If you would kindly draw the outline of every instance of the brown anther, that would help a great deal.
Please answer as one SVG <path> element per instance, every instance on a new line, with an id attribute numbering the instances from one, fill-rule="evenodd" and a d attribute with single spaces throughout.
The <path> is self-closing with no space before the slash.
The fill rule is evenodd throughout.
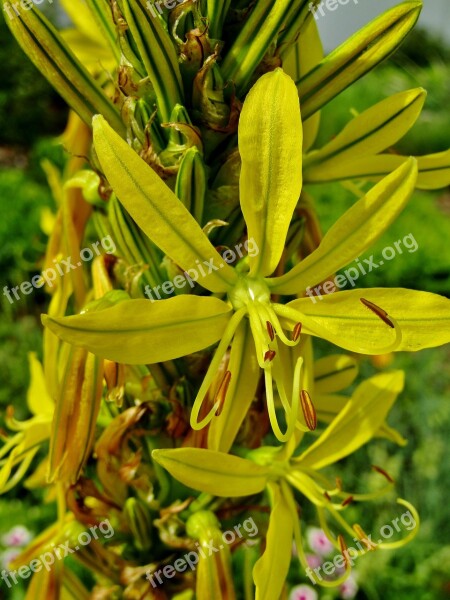
<path id="1" fill-rule="evenodd" d="M 338 541 L 341 553 L 341 554 L 344 558 L 346 569 L 350 567 L 350 564 L 348 552 L 348 548 L 344 538 L 342 534 L 338 534 Z"/>
<path id="2" fill-rule="evenodd" d="M 353 496 L 349 496 L 341 503 L 342 507 L 345 507 L 349 505 L 353 502 Z"/>
<path id="3" fill-rule="evenodd" d="M 272 350 L 268 350 L 265 354 L 264 357 L 264 361 L 267 362 L 272 362 L 276 355 L 276 352 Z"/>
<path id="4" fill-rule="evenodd" d="M 372 469 L 377 472 L 384 476 L 387 480 L 389 482 L 393 484 L 395 483 L 394 479 L 383 469 L 382 468 L 375 465 L 372 465 Z"/>
<path id="5" fill-rule="evenodd" d="M 324 497 L 329 501 L 331 502 L 331 497 L 326 490 L 324 493 Z"/>
<path id="6" fill-rule="evenodd" d="M 271 341 L 273 341 L 275 338 L 275 332 L 272 324 L 268 321 L 266 323 L 268 333 Z"/>
<path id="7" fill-rule="evenodd" d="M 317 424 L 317 417 L 315 409 L 310 396 L 306 390 L 302 390 L 300 395 L 301 399 L 301 404 L 303 413 L 307 427 L 312 431 L 316 430 Z"/>
<path id="8" fill-rule="evenodd" d="M 216 403 L 218 403 L 218 407 L 215 414 L 218 418 L 222 412 L 231 379 L 231 371 L 226 371 L 223 378 L 217 393 L 216 396 Z"/>
<path id="9" fill-rule="evenodd" d="M 336 477 L 336 488 L 340 491 L 342 491 L 343 486 L 342 481 L 340 477 Z"/>
<path id="10" fill-rule="evenodd" d="M 357 535 L 360 541 L 362 541 L 366 547 L 368 551 L 375 549 L 377 546 L 377 544 L 371 541 L 370 538 L 365 532 L 359 524 L 355 524 L 354 523 L 353 528 Z"/>
<path id="11" fill-rule="evenodd" d="M 295 325 L 292 336 L 292 341 L 296 342 L 300 337 L 302 329 L 302 323 L 300 322 Z"/>
<path id="12" fill-rule="evenodd" d="M 391 320 L 390 320 L 387 312 L 370 301 L 360 297 L 360 301 L 386 324 L 390 327 L 394 329 L 395 327 Z"/>

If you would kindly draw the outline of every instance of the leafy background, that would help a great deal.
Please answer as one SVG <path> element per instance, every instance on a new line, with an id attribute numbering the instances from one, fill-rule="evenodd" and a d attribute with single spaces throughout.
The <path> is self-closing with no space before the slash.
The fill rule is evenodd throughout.
<path id="1" fill-rule="evenodd" d="M 376 552 L 359 559 L 356 568 L 360 589 L 357 598 L 372 600 L 437 600 L 450 598 L 450 527 L 449 523 L 450 467 L 447 444 L 450 437 L 449 370 L 449 348 L 395 356 L 389 366 L 406 369 L 406 388 L 388 421 L 410 440 L 406 448 L 398 449 L 384 439 L 363 449 L 342 464 L 342 478 L 348 485 L 365 483 L 370 464 L 380 464 L 397 479 L 399 496 L 407 498 L 419 509 L 422 521 L 421 531 L 413 543 L 393 552 Z M 0 194 L 2 211 L 0 221 L 0 257 L 1 287 L 17 285 L 37 274 L 44 254 L 46 237 L 41 228 L 42 210 L 54 206 L 40 163 L 46 157 L 61 161 L 61 150 L 53 140 L 64 128 L 67 109 L 16 46 L 0 16 L 0 62 L 2 69 L 0 80 Z M 360 111 L 392 93 L 421 85 L 428 90 L 428 99 L 420 121 L 397 149 L 403 153 L 419 154 L 446 149 L 450 136 L 450 114 L 447 107 L 450 94 L 449 51 L 424 32 L 418 31 L 411 36 L 402 51 L 328 105 L 324 111 L 320 136 L 320 142 L 328 141 L 351 117 L 351 110 Z M 449 228 L 450 194 L 448 190 L 435 193 L 417 192 L 404 212 L 371 252 L 379 256 L 383 248 L 412 232 L 419 245 L 417 252 L 398 256 L 384 267 L 360 279 L 358 286 L 404 286 L 450 295 L 450 277 Z M 37 290 L 12 305 L 2 294 L 0 324 L 0 428 L 5 427 L 1 416 L 7 405 L 13 404 L 19 419 L 27 416 L 25 401 L 29 379 L 27 357 L 29 351 L 40 352 L 42 333 L 38 318 L 47 303 L 44 294 Z M 35 535 L 54 519 L 54 507 L 44 503 L 42 494 L 19 487 L 0 499 L 0 536 L 16 524 L 26 525 Z M 339 185 L 315 186 L 318 211 L 325 231 L 351 205 L 354 195 Z M 395 518 L 392 504 L 367 510 L 358 519 L 374 524 L 373 531 Z M 21 584 L 8 591 L 2 581 L 0 597 L 18 600 L 24 597 L 24 588 Z M 377 363 L 361 357 L 361 371 L 364 377 L 378 371 Z M 308 582 L 297 566 L 293 566 L 289 575 L 292 585 Z M 329 353 L 330 347 L 318 346 L 318 354 Z M 327 592 L 319 592 L 322 600 L 336 596 Z"/>

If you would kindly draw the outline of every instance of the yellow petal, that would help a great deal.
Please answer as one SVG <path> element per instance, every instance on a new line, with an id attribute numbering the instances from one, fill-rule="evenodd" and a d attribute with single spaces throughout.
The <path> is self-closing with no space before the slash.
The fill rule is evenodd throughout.
<path id="1" fill-rule="evenodd" d="M 319 469 L 333 463 L 354 452 L 372 438 L 383 423 L 398 394 L 402 391 L 404 383 L 404 374 L 401 370 L 395 372 L 378 374 L 360 384 L 350 400 L 321 436 L 297 459 L 293 461 L 297 464 L 315 469 Z"/>
<path id="2" fill-rule="evenodd" d="M 309 19 L 305 23 L 297 42 L 283 61 L 283 69 L 296 81 L 307 74 L 322 61 L 324 53 L 320 36 L 318 31 L 317 22 L 313 19 Z M 303 152 L 306 153 L 313 145 L 315 141 L 319 130 L 320 122 L 320 112 L 318 111 L 303 123 Z"/>
<path id="3" fill-rule="evenodd" d="M 53 415 L 54 403 L 47 390 L 43 369 L 34 352 L 30 352 L 28 356 L 30 372 L 30 384 L 27 393 L 27 403 L 30 410 L 34 415 L 46 414 Z"/>
<path id="4" fill-rule="evenodd" d="M 319 247 L 305 259 L 283 276 L 270 280 L 269 283 L 274 293 L 289 294 L 298 294 L 324 280 L 362 254 L 378 239 L 401 212 L 412 194 L 417 177 L 417 162 L 412 158 L 394 172 L 376 185 L 362 198 L 353 205 L 330 229 L 324 237 Z"/>
<path id="5" fill-rule="evenodd" d="M 293 520 L 294 516 L 278 485 L 274 483 L 269 483 L 268 488 L 270 496 L 271 512 L 268 531 L 266 537 L 266 547 L 264 553 L 256 563 L 253 570 L 253 576 L 256 587 L 256 600 L 274 600 L 280 598 L 286 581 L 291 559 L 294 528 Z"/>
<path id="6" fill-rule="evenodd" d="M 151 457 L 161 465 L 176 479 L 187 486 L 203 492 L 223 497 L 238 497 L 256 494 L 263 490 L 270 474 L 270 470 L 251 461 L 231 455 L 215 451 L 196 448 L 181 448 L 165 450 L 154 450 Z"/>
<path id="7" fill-rule="evenodd" d="M 314 397 L 314 405 L 316 409 L 318 420 L 327 424 L 332 422 L 338 413 L 342 410 L 349 400 L 350 397 L 336 394 L 319 394 Z M 400 446 L 404 446 L 407 445 L 407 440 L 396 430 L 385 423 L 383 423 L 378 430 L 375 437 L 385 438 Z"/>
<path id="8" fill-rule="evenodd" d="M 255 353 L 255 346 L 249 322 L 246 318 L 239 327 L 233 340 L 228 368 L 231 374 L 231 381 L 225 399 L 222 412 L 219 417 L 213 419 L 209 426 L 208 437 L 208 449 L 224 452 L 228 452 L 235 438 L 253 400 L 255 395 L 261 371 L 259 367 Z"/>
<path id="9" fill-rule="evenodd" d="M 144 364 L 162 362 L 190 354 L 214 344 L 222 335 L 230 318 L 231 311 L 228 305 L 216 298 L 184 295 L 152 303 L 147 300 L 127 300 L 119 303 L 111 308 L 68 317 L 59 318 L 48 315 L 42 315 L 43 324 L 63 340 L 86 349 L 103 358 L 125 364 Z"/>
<path id="10" fill-rule="evenodd" d="M 95 149 L 104 172 L 120 201 L 147 236 L 178 265 L 185 271 L 193 269 L 198 273 L 200 262 L 205 274 L 199 277 L 200 285 L 214 292 L 225 292 L 236 280 L 237 276 L 232 268 L 226 264 L 207 238 L 199 225 L 177 197 L 145 161 L 136 154 L 124 140 L 110 127 L 102 116 L 98 115 L 93 119 Z"/>
<path id="11" fill-rule="evenodd" d="M 404 156 L 389 154 L 381 154 L 376 156 L 362 157 L 354 157 L 348 161 L 332 161 L 323 163 L 317 166 L 313 165 L 305 171 L 305 183 L 312 183 L 342 181 L 354 179 L 373 181 L 378 181 L 402 165 L 408 158 Z M 416 188 L 426 190 L 440 189 L 450 185 L 450 149 L 443 152 L 416 157 L 418 164 L 418 176 Z"/>
<path id="12" fill-rule="evenodd" d="M 377 154 L 393 145 L 407 133 L 419 116 L 426 98 L 426 92 L 422 87 L 391 96 L 376 104 L 353 119 L 334 139 L 319 150 L 308 154 L 304 159 L 305 182 L 307 178 L 307 172 L 310 165 L 321 164 L 321 169 L 324 173 L 325 180 L 327 180 L 326 170 L 328 166 L 338 168 L 343 162 L 366 156 Z"/>
<path id="13" fill-rule="evenodd" d="M 302 160 L 302 129 L 297 89 L 292 79 L 280 69 L 262 76 L 253 87 L 245 100 L 240 119 L 238 137 L 242 166 L 240 180 L 240 194 L 241 206 L 248 230 L 248 237 L 256 242 L 260 252 L 250 259 L 251 272 L 266 276 L 274 271 L 281 257 L 290 221 L 301 192 L 302 182 L 301 168 Z"/>
<path id="14" fill-rule="evenodd" d="M 358 363 L 353 357 L 345 355 L 336 354 L 319 359 L 314 364 L 314 391 L 318 394 L 328 394 L 343 390 L 352 384 L 358 373 Z"/>
<path id="15" fill-rule="evenodd" d="M 359 352 L 361 347 L 366 349 L 363 353 L 376 354 L 378 349 L 394 337 L 393 330 L 365 306 L 361 302 L 361 298 L 368 300 L 388 313 L 399 325 L 403 337 L 396 350 L 415 351 L 444 344 L 450 341 L 450 300 L 436 294 L 399 288 L 386 289 L 382 288 L 370 288 L 361 290 L 358 289 L 322 296 L 322 300 L 305 298 L 294 301 L 288 305 L 305 315 L 304 326 L 307 333 L 312 326 L 311 334 L 322 337 L 347 350 Z"/>
<path id="16" fill-rule="evenodd" d="M 332 52 L 314 69 L 307 75 L 299 80 L 298 85 L 302 106 L 303 115 L 309 117 L 353 83 L 377 65 L 396 49 L 415 24 L 419 16 L 422 5 L 422 0 L 408 0 L 383 13 L 351 37 Z"/>

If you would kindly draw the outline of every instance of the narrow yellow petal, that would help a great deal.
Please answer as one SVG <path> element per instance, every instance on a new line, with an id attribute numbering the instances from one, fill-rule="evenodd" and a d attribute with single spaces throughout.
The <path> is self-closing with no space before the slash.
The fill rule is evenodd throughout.
<path id="1" fill-rule="evenodd" d="M 314 389 L 316 394 L 328 394 L 343 390 L 352 384 L 358 373 L 358 364 L 355 358 L 345 355 L 336 354 L 319 359 L 314 364 Z"/>
<path id="2" fill-rule="evenodd" d="M 213 450 L 228 452 L 235 438 L 253 400 L 261 372 L 255 354 L 255 345 L 248 320 L 246 318 L 241 324 L 235 335 L 232 346 L 228 368 L 231 374 L 231 381 L 225 399 L 223 409 L 219 417 L 212 420 L 208 433 L 208 447 Z"/>
<path id="3" fill-rule="evenodd" d="M 253 575 L 256 588 L 256 600 L 273 600 L 281 597 L 291 561 L 294 526 L 294 516 L 279 486 L 272 482 L 267 486 L 270 496 L 271 512 L 268 531 L 266 538 L 266 547 L 264 553 L 254 566 Z"/>
<path id="4" fill-rule="evenodd" d="M 205 274 L 198 278 L 201 285 L 213 292 L 224 292 L 236 281 L 237 276 L 232 268 L 224 262 L 193 217 L 171 190 L 144 160 L 137 155 L 131 148 L 108 124 L 102 116 L 98 115 L 93 120 L 95 149 L 104 172 L 120 201 L 147 236 L 178 265 L 185 271 L 192 269 L 198 272 L 200 262 Z"/>
<path id="5" fill-rule="evenodd" d="M 48 315 L 42 315 L 43 324 L 63 340 L 86 349 L 103 358 L 125 364 L 144 364 L 162 362 L 190 354 L 214 344 L 221 336 L 225 329 L 231 314 L 229 306 L 217 298 L 192 296 L 183 295 L 153 303 L 147 300 L 126 300 L 110 308 L 68 317 L 59 318 Z"/>
<path id="6" fill-rule="evenodd" d="M 398 394 L 402 391 L 404 383 L 404 374 L 401 370 L 395 372 L 378 374 L 360 384 L 350 400 L 319 438 L 293 462 L 303 466 L 318 469 L 335 462 L 352 453 L 366 443 L 372 438 L 383 423 Z"/>
<path id="7" fill-rule="evenodd" d="M 426 98 L 426 93 L 424 89 L 419 88 L 396 94 L 387 98 L 371 107 L 350 121 L 334 139 L 319 150 L 308 154 L 304 159 L 305 182 L 307 178 L 307 172 L 310 165 L 320 164 L 326 181 L 328 166 L 338 168 L 343 162 L 377 154 L 393 145 L 407 133 L 419 116 Z"/>
<path id="8" fill-rule="evenodd" d="M 251 272 L 266 276 L 274 271 L 281 257 L 284 248 L 286 236 L 293 212 L 300 195 L 302 184 L 302 128 L 297 88 L 292 80 L 280 69 L 262 76 L 251 90 L 245 101 L 240 119 L 238 137 L 242 166 L 240 180 L 240 196 L 242 209 L 248 230 L 248 237 L 256 242 L 260 252 L 250 259 Z"/>
<path id="9" fill-rule="evenodd" d="M 305 259 L 283 276 L 272 279 L 268 282 L 274 293 L 289 294 L 299 294 L 321 282 L 359 256 L 377 240 L 402 211 L 412 194 L 417 178 L 417 163 L 413 157 L 394 172 L 376 185 L 362 198 L 351 207 L 330 229 L 324 237 L 319 247 Z"/>
<path id="10" fill-rule="evenodd" d="M 175 478 L 185 485 L 200 491 L 223 497 L 238 497 L 256 494 L 263 490 L 270 474 L 270 470 L 251 461 L 231 455 L 216 451 L 194 448 L 181 448 L 170 450 L 154 450 L 151 457 L 161 465 Z"/>
<path id="11" fill-rule="evenodd" d="M 426 348 L 435 347 L 450 342 L 450 300 L 436 294 L 399 288 L 386 289 L 382 288 L 362 289 L 335 293 L 318 299 L 303 298 L 292 302 L 289 306 L 301 312 L 305 317 L 304 323 L 305 331 L 314 328 L 310 333 L 324 338 L 347 350 L 360 352 L 356 348 L 366 347 L 366 353 L 375 354 L 382 345 L 393 337 L 393 330 L 365 306 L 361 302 L 361 297 L 368 300 L 388 313 L 400 327 L 402 338 L 397 351 L 416 351 Z"/>
<path id="12" fill-rule="evenodd" d="M 35 352 L 30 352 L 28 355 L 30 374 L 30 384 L 27 393 L 27 403 L 30 410 L 34 415 L 39 415 L 44 414 L 52 415 L 54 408 L 54 403 L 48 392 L 45 379 L 43 368 L 41 364 L 38 360 Z"/>
<path id="13" fill-rule="evenodd" d="M 366 157 L 354 157 L 350 160 L 344 161 L 332 161 L 323 163 L 319 165 L 312 165 L 304 172 L 305 183 L 313 183 L 343 181 L 354 179 L 377 182 L 409 160 L 404 156 L 389 154 L 380 154 Z M 416 157 L 418 164 L 418 176 L 416 184 L 417 189 L 429 190 L 440 189 L 450 185 L 450 149 L 443 152 Z"/>

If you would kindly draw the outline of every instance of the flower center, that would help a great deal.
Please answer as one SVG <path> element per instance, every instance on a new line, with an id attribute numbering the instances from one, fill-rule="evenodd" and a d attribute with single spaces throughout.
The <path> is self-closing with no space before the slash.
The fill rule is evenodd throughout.
<path id="1" fill-rule="evenodd" d="M 269 304 L 270 302 L 270 290 L 263 278 L 255 277 L 250 277 L 245 275 L 240 277 L 234 287 L 228 294 L 229 299 L 234 309 L 238 310 L 243 307 L 256 303 Z"/>

